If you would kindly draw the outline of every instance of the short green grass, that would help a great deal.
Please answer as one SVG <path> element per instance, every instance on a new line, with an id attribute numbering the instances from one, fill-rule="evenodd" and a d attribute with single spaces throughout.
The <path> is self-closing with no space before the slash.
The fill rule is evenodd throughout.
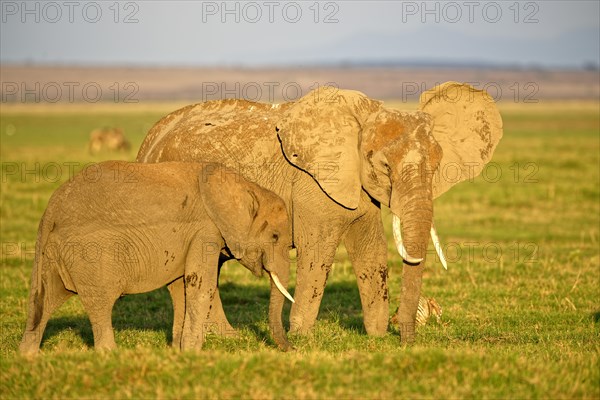
<path id="1" fill-rule="evenodd" d="M 149 127 L 161 116 L 161 112 L 101 113 L 36 112 L 32 113 L 2 112 L 0 125 L 2 169 L 1 193 L 0 340 L 0 397 L 5 398 L 379 398 L 600 398 L 599 133 L 600 117 L 598 103 L 579 108 L 510 107 L 504 111 L 505 135 L 486 173 L 474 181 L 461 184 L 435 202 L 435 221 L 451 263 L 446 273 L 432 255 L 428 258 L 424 292 L 443 306 L 442 324 L 432 322 L 421 328 L 415 345 L 403 347 L 393 329 L 383 338 L 366 336 L 362 323 L 360 301 L 352 269 L 342 246 L 338 252 L 313 335 L 291 338 L 297 350 L 288 354 L 278 352 L 269 336 L 267 324 L 268 284 L 234 263 L 225 266 L 221 281 L 222 301 L 232 324 L 242 332 L 238 339 L 210 338 L 201 352 L 177 352 L 170 349 L 172 312 L 167 289 L 122 298 L 115 306 L 113 318 L 119 350 L 107 354 L 95 353 L 90 324 L 77 297 L 73 297 L 54 314 L 48 325 L 40 356 L 32 360 L 21 358 L 16 352 L 25 324 L 28 289 L 38 221 L 54 188 L 87 163 L 109 158 L 134 159 L 135 153 L 88 155 L 86 148 L 88 131 L 104 125 L 122 126 L 136 150 Z M 397 308 L 401 275 L 401 261 L 389 240 L 390 314 Z M 389 234 L 391 216 L 385 211 L 381 214 Z"/>

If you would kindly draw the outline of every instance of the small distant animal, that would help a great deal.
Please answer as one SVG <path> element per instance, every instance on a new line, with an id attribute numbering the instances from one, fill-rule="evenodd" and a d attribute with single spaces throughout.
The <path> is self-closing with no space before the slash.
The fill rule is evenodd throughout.
<path id="1" fill-rule="evenodd" d="M 131 148 L 131 143 L 125 138 L 122 128 L 104 127 L 102 128 L 97 128 L 90 132 L 89 145 L 88 147 L 90 154 L 96 154 L 103 150 L 110 151 L 123 151 L 128 152 Z"/>
<path id="2" fill-rule="evenodd" d="M 431 298 L 420 297 L 419 302 L 416 319 L 416 323 L 421 326 L 426 324 L 428 320 L 431 316 L 435 316 L 437 322 L 441 324 L 441 317 L 443 312 L 442 308 L 435 299 Z"/>

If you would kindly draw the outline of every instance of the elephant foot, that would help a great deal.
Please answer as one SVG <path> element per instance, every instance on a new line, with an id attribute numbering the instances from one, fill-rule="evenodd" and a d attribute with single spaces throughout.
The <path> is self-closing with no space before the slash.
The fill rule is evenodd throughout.
<path id="1" fill-rule="evenodd" d="M 364 320 L 364 324 L 367 335 L 379 337 L 387 335 L 388 326 L 387 319 L 383 321 L 380 320 L 374 321 L 370 321 Z"/>
<path id="2" fill-rule="evenodd" d="M 300 322 L 298 322 L 290 321 L 290 327 L 289 332 L 288 334 L 292 336 L 308 336 L 312 335 L 314 326 L 309 326 Z"/>
<path id="3" fill-rule="evenodd" d="M 225 319 L 226 320 L 218 320 L 206 322 L 204 325 L 204 331 L 205 335 L 214 335 L 225 338 L 239 338 L 241 335 L 238 330 L 232 327 L 229 322 Z"/>
<path id="4" fill-rule="evenodd" d="M 277 343 L 277 346 L 280 350 L 284 352 L 288 352 L 295 351 L 296 349 L 289 341 L 285 340 L 285 342 L 279 343 Z"/>
<path id="5" fill-rule="evenodd" d="M 114 342 L 114 337 L 115 336 L 111 335 L 107 337 L 102 337 L 102 336 L 97 340 L 95 335 L 94 342 L 95 340 L 95 342 L 94 346 L 95 350 L 102 353 L 107 352 L 114 351 L 117 347 L 115 340 Z"/>
<path id="6" fill-rule="evenodd" d="M 33 332 L 26 332 L 19 346 L 19 351 L 22 356 L 29 358 L 36 356 L 39 352 L 40 341 L 38 338 L 38 334 Z"/>
<path id="7" fill-rule="evenodd" d="M 223 328 L 221 332 L 221 336 L 225 338 L 233 338 L 235 339 L 240 337 L 241 335 L 239 331 L 228 324 L 226 324 Z"/>
<path id="8" fill-rule="evenodd" d="M 204 342 L 204 338 L 202 335 L 198 336 L 191 335 L 188 331 L 188 334 L 183 333 L 181 341 L 181 351 L 185 351 L 187 352 L 194 351 L 198 352 L 201 351 Z"/>
<path id="9" fill-rule="evenodd" d="M 39 348 L 31 346 L 28 346 L 21 344 L 19 348 L 19 352 L 21 356 L 28 359 L 32 359 L 38 356 L 39 352 Z"/>

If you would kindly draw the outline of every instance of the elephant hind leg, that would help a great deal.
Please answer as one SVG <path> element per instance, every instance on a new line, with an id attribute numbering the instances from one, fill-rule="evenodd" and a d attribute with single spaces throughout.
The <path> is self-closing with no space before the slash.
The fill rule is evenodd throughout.
<path id="1" fill-rule="evenodd" d="M 83 290 L 79 293 L 81 301 L 89 317 L 92 327 L 94 339 L 94 345 L 97 350 L 110 350 L 116 348 L 116 344 L 114 338 L 114 333 L 112 325 L 112 310 L 115 302 L 118 298 L 120 294 L 104 292 L 93 287 L 88 290 Z"/>
<path id="2" fill-rule="evenodd" d="M 43 277 L 35 271 L 30 294 L 28 316 L 25 331 L 21 342 L 19 348 L 20 353 L 26 355 L 34 354 L 38 352 L 47 323 L 52 313 L 69 298 L 74 294 L 66 289 L 58 273 L 51 268 Z"/>
<path id="3" fill-rule="evenodd" d="M 387 283 L 387 245 L 378 208 L 355 222 L 351 225 L 344 240 L 357 280 L 362 306 L 365 329 L 369 335 L 384 335 L 387 331 L 389 315 L 389 298 Z"/>
<path id="4" fill-rule="evenodd" d="M 172 332 L 172 346 L 177 349 L 179 349 L 181 344 L 181 337 L 185 314 L 185 297 L 183 281 L 183 277 L 174 281 L 167 286 L 172 300 L 174 314 Z"/>

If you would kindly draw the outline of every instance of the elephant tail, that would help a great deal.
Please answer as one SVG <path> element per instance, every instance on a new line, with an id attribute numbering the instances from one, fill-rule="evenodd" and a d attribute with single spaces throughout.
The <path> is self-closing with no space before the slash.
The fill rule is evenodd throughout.
<path id="1" fill-rule="evenodd" d="M 36 330 L 44 313 L 44 307 L 46 303 L 45 299 L 47 294 L 47 289 L 44 282 L 43 275 L 49 265 L 45 265 L 51 255 L 45 253 L 51 250 L 47 245 L 50 234 L 54 226 L 54 222 L 51 220 L 48 209 L 44 214 L 40 222 L 37 235 L 31 282 L 29 304 L 29 312 L 27 324 L 27 329 Z"/>
<path id="2" fill-rule="evenodd" d="M 478 90 L 467 84 L 454 82 L 447 82 L 422 93 L 420 99 L 420 109 L 432 116 L 434 124 L 432 134 L 442 149 L 443 155 L 433 182 L 433 197 L 436 198 L 461 181 L 470 180 L 479 175 L 487 163 L 491 160 L 493 153 L 503 134 L 502 119 L 493 98 L 484 90 Z"/>
<path id="3" fill-rule="evenodd" d="M 26 328 L 19 349 L 22 354 L 27 355 L 34 354 L 38 351 L 46 324 L 53 310 L 73 294 L 66 289 L 61 278 L 57 267 L 60 262 L 56 244 L 51 242 L 51 233 L 55 227 L 55 222 L 52 214 L 52 199 L 40 222 L 38 230 L 32 274 Z"/>

